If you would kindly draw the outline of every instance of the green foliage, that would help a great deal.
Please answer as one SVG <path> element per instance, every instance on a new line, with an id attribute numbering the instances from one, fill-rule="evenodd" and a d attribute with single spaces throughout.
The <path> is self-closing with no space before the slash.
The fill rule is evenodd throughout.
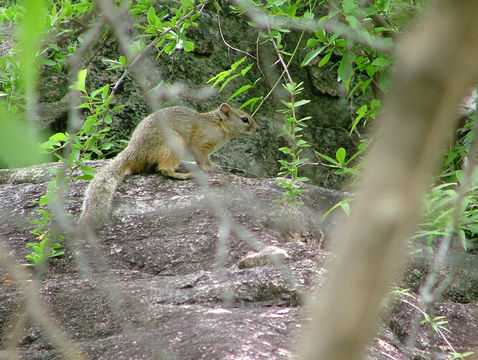
<path id="1" fill-rule="evenodd" d="M 30 233 L 36 236 L 36 243 L 27 243 L 26 247 L 34 250 L 29 254 L 24 257 L 32 263 L 24 264 L 28 266 L 43 266 L 48 259 L 60 256 L 64 254 L 64 252 L 61 248 L 61 244 L 53 241 L 58 240 L 64 240 L 63 236 L 59 234 L 50 232 L 50 226 L 53 219 L 52 213 L 44 209 L 37 210 L 37 211 L 41 218 L 32 220 L 31 224 L 36 226 Z M 55 196 L 56 192 L 56 181 L 53 181 L 49 184 L 47 192 L 39 201 L 39 205 L 44 206 L 51 203 L 51 197 Z"/>
<path id="2" fill-rule="evenodd" d="M 349 135 L 353 134 L 352 133 L 356 128 L 361 119 L 367 119 L 376 119 L 375 118 L 381 110 L 381 104 L 380 100 L 376 99 L 372 99 L 369 104 L 365 104 L 360 107 L 360 108 L 355 111 L 357 115 L 350 129 Z M 366 123 L 366 121 L 364 121 L 364 126 Z"/>
<path id="3" fill-rule="evenodd" d="M 199 1 L 197 5 L 195 1 L 185 1 L 177 2 L 181 5 L 177 8 L 163 4 L 157 4 L 147 0 L 138 1 L 138 2 L 131 7 L 130 13 L 134 15 L 137 20 L 141 16 L 146 15 L 146 23 L 136 25 L 142 32 L 141 37 L 146 38 L 154 38 L 154 44 L 159 51 L 158 56 L 163 52 L 170 55 L 176 50 L 183 50 L 187 52 L 193 51 L 195 46 L 193 42 L 186 37 L 186 30 L 191 27 L 197 27 L 198 23 L 194 21 L 200 16 L 196 9 L 197 6 L 201 6 L 205 4 L 205 0 Z"/>
<path id="4" fill-rule="evenodd" d="M 38 203 L 41 207 L 38 211 L 39 218 L 32 221 L 35 226 L 32 232 L 40 241 L 27 245 L 34 251 L 26 257 L 35 264 L 42 262 L 48 258 L 62 255 L 58 247 L 61 236 L 50 230 L 55 219 L 49 208 L 57 201 L 57 194 L 60 184 L 68 183 L 73 177 L 74 170 L 81 169 L 75 179 L 91 179 L 95 173 L 92 168 L 84 165 L 84 160 L 103 157 L 116 151 L 113 141 L 106 139 L 112 120 L 111 114 L 123 106 L 113 106 L 114 92 L 108 84 L 89 92 L 86 85 L 87 69 L 79 72 L 77 81 L 71 88 L 81 92 L 83 102 L 79 107 L 85 120 L 80 130 L 73 134 L 62 132 L 51 135 L 47 140 L 42 142 L 24 124 L 25 129 L 20 131 L 25 118 L 30 118 L 34 110 L 34 100 L 36 96 L 38 74 L 43 67 L 51 66 L 58 70 L 63 69 L 69 55 L 73 54 L 82 39 L 75 35 L 78 25 L 71 27 L 72 22 L 81 21 L 86 14 L 92 15 L 95 4 L 92 0 L 26 0 L 18 3 L 14 0 L 0 4 L 0 25 L 5 23 L 17 26 L 18 40 L 17 46 L 0 56 L 0 118 L 2 124 L 0 161 L 9 166 L 21 166 L 41 161 L 39 157 L 30 155 L 41 153 L 54 155 L 64 165 L 49 185 L 46 193 Z M 185 37 L 185 31 L 192 26 L 197 26 L 198 8 L 205 5 L 207 1 L 180 1 L 177 8 L 170 5 L 158 5 L 151 1 L 138 1 L 130 4 L 130 12 L 138 19 L 144 15 L 145 22 L 137 24 L 142 32 L 135 43 L 137 48 L 143 48 L 142 39 L 153 37 L 153 43 L 160 51 L 170 54 L 176 50 L 192 51 L 195 45 Z M 112 69 L 118 68 L 126 69 L 127 61 L 122 55 L 116 62 L 110 61 Z M 242 89 L 235 96 L 248 89 Z M 12 158 L 12 152 L 17 158 Z"/>
<path id="5" fill-rule="evenodd" d="M 356 98 L 367 99 L 365 105 L 361 99 L 362 105 L 355 109 L 356 115 L 349 129 L 350 135 L 360 127 L 365 126 L 368 120 L 373 119 L 383 110 L 378 98 L 389 89 L 389 71 L 394 67 L 394 59 L 391 55 L 395 36 L 401 33 L 411 18 L 422 11 L 422 6 L 420 2 L 408 2 L 385 0 L 370 2 L 362 4 L 354 0 L 341 1 L 329 5 L 330 11 L 318 20 L 318 29 L 311 38 L 307 40 L 306 47 L 309 51 L 302 61 L 302 66 L 315 66 L 322 67 L 333 62 L 331 68 L 337 70 L 337 79 L 345 90 L 347 99 L 354 108 Z M 335 167 L 339 169 L 344 168 L 344 164 L 334 161 L 331 157 L 317 152 L 318 156 L 327 161 L 322 165 Z M 350 175 L 356 178 L 358 172 L 344 169 L 336 173 Z M 364 150 L 365 145 L 361 142 L 356 155 L 360 155 Z M 332 26 L 335 31 L 329 31 Z"/>
<path id="6" fill-rule="evenodd" d="M 288 158 L 279 160 L 280 166 L 280 170 L 279 175 L 287 178 L 291 180 L 277 179 L 277 183 L 284 191 L 282 200 L 292 205 L 302 204 L 302 201 L 296 199 L 303 192 L 295 182 L 297 181 L 301 182 L 308 181 L 308 178 L 299 174 L 299 168 L 309 162 L 309 159 L 302 155 L 303 150 L 311 146 L 303 139 L 303 132 L 306 127 L 306 121 L 310 119 L 309 116 L 301 118 L 298 117 L 297 112 L 298 108 L 308 104 L 311 100 L 298 100 L 297 97 L 303 90 L 302 82 L 298 84 L 293 82 L 283 85 L 289 94 L 291 101 L 282 101 L 285 108 L 278 111 L 284 114 L 284 123 L 281 134 L 290 145 L 278 149 Z"/>
<path id="7" fill-rule="evenodd" d="M 78 41 L 74 30 L 71 26 L 72 21 L 80 20 L 94 8 L 94 2 L 90 0 L 80 0 L 76 1 L 64 0 L 49 1 L 45 0 L 28 0 L 23 2 L 11 1 L 4 2 L 0 7 L 0 24 L 18 25 L 17 30 L 18 42 L 16 47 L 10 49 L 0 57 L 0 97 L 6 97 L 9 112 L 17 113 L 24 109 L 26 98 L 31 97 L 36 90 L 38 71 L 40 66 L 54 66 L 58 71 L 66 65 L 67 57 L 75 52 Z M 5 40 L 5 35 L 0 35 L 0 41 Z M 70 40 L 65 42 L 64 38 Z"/>
<path id="8" fill-rule="evenodd" d="M 433 253 L 433 243 L 447 236 L 454 236 L 465 250 L 468 246 L 468 240 L 475 243 L 478 242 L 478 168 L 472 173 L 468 182 L 466 176 L 467 174 L 461 169 L 455 166 L 462 166 L 462 162 L 456 164 L 448 159 L 464 159 L 469 149 L 460 145 L 455 145 L 447 152 L 442 172 L 438 177 L 438 184 L 432 187 L 424 199 L 424 221 L 420 226 L 420 228 L 412 239 L 421 238 L 426 238 L 425 247 L 415 251 L 419 252 L 425 249 Z"/>
<path id="9" fill-rule="evenodd" d="M 47 208 L 58 201 L 57 195 L 60 184 L 71 181 L 72 179 L 83 180 L 91 180 L 94 176 L 94 170 L 90 166 L 84 165 L 83 161 L 89 159 L 94 155 L 99 158 L 104 157 L 106 151 L 110 150 L 113 146 L 113 142 L 102 142 L 110 129 L 107 125 L 111 123 L 111 113 L 123 107 L 123 105 L 110 107 L 114 97 L 108 84 L 88 94 L 86 83 L 87 70 L 79 70 L 77 82 L 71 87 L 81 93 L 84 102 L 77 107 L 85 110 L 86 119 L 81 129 L 76 134 L 57 133 L 50 136 L 48 140 L 41 144 L 42 151 L 53 154 L 66 166 L 57 170 L 56 175 L 48 185 L 46 194 L 41 197 L 38 203 L 41 207 L 37 211 L 41 218 L 30 221 L 36 227 L 30 232 L 37 237 L 38 243 L 28 243 L 26 246 L 34 250 L 25 257 L 35 265 L 43 264 L 48 259 L 62 255 L 64 252 L 59 250 L 61 245 L 52 239 L 63 239 L 62 235 L 51 232 L 51 225 L 54 220 L 53 213 Z M 73 177 L 73 171 L 79 167 L 81 174 Z M 64 169 L 69 169 L 69 173 L 64 173 Z M 69 148 L 69 153 L 64 151 Z M 69 154 L 65 158 L 64 153 Z"/>
<path id="10" fill-rule="evenodd" d="M 333 61 L 332 69 L 336 69 L 338 79 L 346 92 L 348 101 L 355 106 L 355 115 L 349 130 L 349 134 L 355 133 L 370 120 L 375 120 L 382 110 L 382 105 L 378 97 L 389 90 L 389 73 L 393 68 L 395 60 L 391 54 L 395 36 L 403 31 L 410 19 L 423 11 L 422 2 L 406 2 L 387 0 L 370 2 L 364 5 L 352 0 L 347 0 L 330 6 L 330 11 L 318 21 L 318 30 L 307 40 L 306 47 L 309 51 L 302 61 L 302 66 L 315 66 L 322 67 Z M 473 133 L 471 129 L 473 121 L 469 121 L 459 132 L 461 140 L 447 151 L 437 183 L 425 198 L 425 220 L 414 238 L 424 237 L 428 240 L 425 248 L 431 251 L 433 242 L 452 233 L 466 249 L 467 241 L 477 241 L 478 231 L 476 176 L 471 184 L 463 184 L 463 172 L 461 168 L 473 141 Z M 333 156 L 315 151 L 321 165 L 335 169 L 336 174 L 345 175 L 354 181 L 360 177 L 361 158 L 371 140 L 361 140 L 356 152 L 348 157 L 345 148 L 339 148 Z M 456 203 L 461 185 L 467 187 L 460 209 L 456 210 Z M 357 107 L 354 99 L 359 97 L 367 99 L 364 104 L 362 99 Z M 345 205 L 341 202 L 331 209 L 341 208 Z M 335 28 L 333 32 L 329 31 L 330 24 L 334 24 Z M 452 221 L 458 212 L 456 223 Z"/>
<path id="11" fill-rule="evenodd" d="M 465 358 L 470 356 L 474 354 L 474 352 L 468 351 L 469 352 L 460 353 L 454 352 L 450 352 L 450 354 L 448 355 L 452 356 L 448 358 L 451 360 L 458 359 L 465 359 Z"/>
<path id="12" fill-rule="evenodd" d="M 67 160 L 68 167 L 76 166 L 80 166 L 84 160 L 88 160 L 94 157 L 99 158 L 103 158 L 111 152 L 115 144 L 110 141 L 104 141 L 110 129 L 109 125 L 112 123 L 112 119 L 111 114 L 115 111 L 122 109 L 124 105 L 111 106 L 114 96 L 108 84 L 100 88 L 93 91 L 89 94 L 86 88 L 86 82 L 87 69 L 79 70 L 77 82 L 71 86 L 74 89 L 80 91 L 84 102 L 77 107 L 84 110 L 85 120 L 80 131 L 74 134 L 62 133 L 53 134 L 49 139 L 42 144 L 42 148 L 47 152 L 52 153 L 61 161 Z M 71 146 L 71 152 L 65 160 L 61 152 L 67 145 Z"/>
<path id="13" fill-rule="evenodd" d="M 79 71 L 76 83 L 72 85 L 73 89 L 81 92 L 84 102 L 77 107 L 85 110 L 86 119 L 81 129 L 76 134 L 57 133 L 50 136 L 48 140 L 41 144 L 43 151 L 54 154 L 65 166 L 57 171 L 56 175 L 49 184 L 45 195 L 41 197 L 39 204 L 42 208 L 36 210 L 41 218 L 32 220 L 32 224 L 36 226 L 31 233 L 36 235 L 39 242 L 26 244 L 34 250 L 25 257 L 35 265 L 42 264 L 49 258 L 56 257 L 62 255 L 64 251 L 58 251 L 61 245 L 56 242 L 52 243 L 52 238 L 62 239 L 61 234 L 51 233 L 50 229 L 54 216 L 47 208 L 58 201 L 57 195 L 60 184 L 71 181 L 72 179 L 83 180 L 91 180 L 94 176 L 94 171 L 91 167 L 84 165 L 84 161 L 94 156 L 101 158 L 114 146 L 113 142 L 102 142 L 110 129 L 107 125 L 112 122 L 111 113 L 123 107 L 123 105 L 110 107 L 114 97 L 108 84 L 88 94 L 86 83 L 87 69 Z M 81 174 L 73 177 L 73 171 L 79 167 Z M 70 169 L 69 173 L 65 174 L 64 169 Z M 64 150 L 70 149 L 69 153 Z M 68 154 L 65 158 L 64 153 Z"/>
<path id="14" fill-rule="evenodd" d="M 311 38 L 307 40 L 306 48 L 310 50 L 301 64 L 306 67 L 313 59 L 320 56 L 319 67 L 325 66 L 333 57 L 336 65 L 338 80 L 342 83 L 350 97 L 358 90 L 364 95 L 371 85 L 385 92 L 388 90 L 388 72 L 393 63 L 390 52 L 394 45 L 394 36 L 400 33 L 413 15 L 422 11 L 421 3 L 417 2 L 405 2 L 388 0 L 369 2 L 365 5 L 353 0 L 347 0 L 330 6 L 330 11 L 318 21 L 319 28 Z M 326 30 L 329 24 L 333 24 L 335 28 L 333 32 Z"/>
<path id="15" fill-rule="evenodd" d="M 448 346 L 445 351 L 446 351 L 447 359 L 464 359 L 464 358 L 474 354 L 474 352 L 469 352 L 459 353 L 454 350 L 447 338 L 446 333 L 452 333 L 445 325 L 449 323 L 448 322 L 445 316 L 438 316 L 434 317 L 425 311 L 419 306 L 411 302 L 417 298 L 414 295 L 410 293 L 410 289 L 403 289 L 391 291 L 390 295 L 397 296 L 400 301 L 405 304 L 411 307 L 420 313 L 423 318 L 421 322 L 422 325 L 428 326 L 436 333 L 438 337 L 442 338 Z"/>
<path id="16" fill-rule="evenodd" d="M 321 159 L 325 160 L 324 166 L 337 169 L 334 174 L 343 175 L 349 175 L 353 176 L 357 178 L 360 177 L 360 171 L 361 163 L 357 164 L 353 164 L 354 160 L 360 156 L 367 148 L 367 143 L 364 139 L 358 147 L 358 151 L 347 159 L 346 158 L 347 154 L 345 148 L 339 148 L 336 152 L 335 159 L 329 156 L 316 151 L 316 155 Z"/>
<path id="17" fill-rule="evenodd" d="M 210 84 L 212 83 L 211 87 L 215 87 L 220 85 L 219 92 L 222 92 L 227 85 L 233 80 L 239 77 L 248 82 L 248 83 L 242 86 L 233 93 L 227 100 L 228 102 L 250 89 L 254 88 L 258 81 L 260 81 L 260 78 L 256 79 L 254 83 L 250 82 L 247 76 L 248 73 L 251 69 L 254 63 L 248 65 L 241 69 L 244 62 L 245 64 L 247 57 L 246 55 L 232 64 L 229 69 L 223 71 L 214 76 L 205 83 Z M 249 106 L 252 111 L 254 105 L 262 98 L 258 97 L 254 97 L 247 100 L 240 108 L 243 108 Z"/>
<path id="18" fill-rule="evenodd" d="M 347 215 L 345 216 L 350 216 L 350 202 L 352 202 L 353 198 L 347 198 L 338 202 L 325 212 L 321 219 L 322 222 L 334 211 L 339 208 L 343 209 L 341 210 Z"/>
<path id="19" fill-rule="evenodd" d="M 52 231 L 52 223 L 54 219 L 52 212 L 48 210 L 48 206 L 54 204 L 57 200 L 59 183 L 61 185 L 63 178 L 62 169 L 59 169 L 52 180 L 48 185 L 46 193 L 42 196 L 38 202 L 40 207 L 37 211 L 39 218 L 31 220 L 31 224 L 35 227 L 29 232 L 36 237 L 36 242 L 31 242 L 26 245 L 27 248 L 31 248 L 32 252 L 24 257 L 31 262 L 24 265 L 29 266 L 35 266 L 37 270 L 41 270 L 40 267 L 43 267 L 48 259 L 60 256 L 64 254 L 60 243 L 55 241 L 60 241 L 64 239 L 63 235 L 60 234 L 55 231 Z"/>
<path id="20" fill-rule="evenodd" d="M 443 320 L 447 317 L 443 316 L 433 317 L 433 318 L 429 315 L 425 313 L 424 314 L 424 320 L 420 323 L 425 324 L 429 324 L 432 328 L 434 331 L 438 332 L 439 330 L 443 330 L 447 332 L 451 331 L 443 325 L 449 324 L 447 320 Z"/>
<path id="21" fill-rule="evenodd" d="M 65 251 L 59 250 L 61 247 L 60 243 L 52 243 L 49 236 L 47 231 L 37 238 L 39 242 L 35 243 L 29 243 L 25 246 L 28 248 L 32 248 L 34 250 L 29 254 L 24 257 L 31 262 L 24 265 L 31 266 L 41 266 L 47 259 L 57 257 L 63 255 Z"/>

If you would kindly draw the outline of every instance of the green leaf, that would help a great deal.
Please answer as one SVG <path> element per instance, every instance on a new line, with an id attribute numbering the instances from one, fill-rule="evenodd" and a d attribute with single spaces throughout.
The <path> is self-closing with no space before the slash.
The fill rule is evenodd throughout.
<path id="1" fill-rule="evenodd" d="M 365 95 L 367 90 L 369 86 L 372 81 L 372 78 L 371 78 L 367 79 L 367 80 L 363 82 L 361 90 L 363 95 Z"/>
<path id="2" fill-rule="evenodd" d="M 54 61 L 50 59 L 44 59 L 42 60 L 41 60 L 43 64 L 49 66 L 53 66 L 57 65 L 57 62 Z"/>
<path id="3" fill-rule="evenodd" d="M 57 257 L 63 255 L 64 255 L 65 252 L 63 251 L 53 251 L 55 252 L 51 252 L 49 255 L 50 258 Z"/>
<path id="4" fill-rule="evenodd" d="M 293 108 L 293 104 L 290 102 L 284 101 L 286 100 L 281 100 L 281 101 L 287 108 L 291 109 Z"/>
<path id="5" fill-rule="evenodd" d="M 54 141 L 58 141 L 60 142 L 65 141 L 69 138 L 68 137 L 66 133 L 60 133 L 62 132 L 51 135 L 49 139 Z"/>
<path id="6" fill-rule="evenodd" d="M 44 206 L 48 204 L 49 202 L 48 192 L 47 194 L 43 195 L 40 199 L 38 203 L 40 206 Z"/>
<path id="7" fill-rule="evenodd" d="M 126 105 L 122 104 L 115 106 L 113 108 L 112 107 L 110 111 L 112 112 L 125 108 Z"/>
<path id="8" fill-rule="evenodd" d="M 82 165 L 81 168 L 82 173 L 86 176 L 91 176 L 89 177 L 93 178 L 95 174 L 95 170 L 91 167 L 90 166 Z"/>
<path id="9" fill-rule="evenodd" d="M 370 108 L 373 112 L 374 111 L 380 108 L 381 104 L 380 100 L 376 99 L 372 99 L 370 102 Z"/>
<path id="10" fill-rule="evenodd" d="M 385 67 L 390 65 L 390 60 L 384 57 L 377 57 L 372 63 L 373 66 L 381 67 Z"/>
<path id="11" fill-rule="evenodd" d="M 297 9 L 297 7 L 294 3 L 293 5 L 289 6 L 288 12 L 288 16 L 292 18 L 293 17 L 295 17 Z"/>
<path id="12" fill-rule="evenodd" d="M 338 161 L 340 165 L 345 166 L 346 149 L 345 151 L 345 149 L 341 147 L 336 152 L 336 158 Z"/>
<path id="13" fill-rule="evenodd" d="M 85 133 L 87 135 L 91 135 L 92 132 L 95 127 L 96 123 L 96 119 L 92 116 L 89 116 L 85 122 L 84 123 L 82 129 Z"/>
<path id="14" fill-rule="evenodd" d="M 365 104 L 361 106 L 356 112 L 359 116 L 363 117 L 366 114 L 368 110 L 368 106 Z"/>
<path id="15" fill-rule="evenodd" d="M 244 56 L 244 57 L 240 59 L 234 63 L 232 64 L 230 69 L 233 70 L 234 70 L 241 64 L 246 60 L 247 56 Z"/>
<path id="16" fill-rule="evenodd" d="M 102 91 L 102 97 L 104 101 L 105 99 L 106 101 L 107 97 L 109 90 L 110 87 L 109 84 L 104 85 L 101 89 Z"/>
<path id="17" fill-rule="evenodd" d="M 322 158 L 329 162 L 331 164 L 336 165 L 340 165 L 336 160 L 332 158 L 327 155 L 317 152 L 316 153 L 317 155 Z"/>
<path id="18" fill-rule="evenodd" d="M 83 103 L 79 105 L 75 108 L 77 109 L 81 109 L 83 108 L 90 109 L 90 105 L 87 103 Z"/>
<path id="19" fill-rule="evenodd" d="M 350 136 L 358 124 L 361 119 L 365 116 L 368 110 L 368 106 L 365 104 L 366 105 L 362 105 L 356 112 L 358 115 L 355 119 L 353 123 L 349 132 L 349 134 Z"/>
<path id="20" fill-rule="evenodd" d="M 380 33 L 383 32 L 392 31 L 392 29 L 388 27 L 376 27 L 372 30 L 376 33 Z"/>
<path id="21" fill-rule="evenodd" d="M 316 49 L 308 53 L 304 58 L 304 59 L 301 64 L 302 67 L 306 66 L 323 51 L 326 47 L 327 46 L 323 46 L 323 47 Z"/>
<path id="22" fill-rule="evenodd" d="M 91 92 L 90 96 L 91 98 L 95 98 L 102 90 L 102 88 L 98 88 L 100 89 L 97 89 Z"/>
<path id="23" fill-rule="evenodd" d="M 255 104 L 262 98 L 260 97 L 255 97 L 248 100 L 240 106 L 240 109 L 244 108 L 250 105 L 250 111 L 252 112 L 253 109 Z"/>
<path id="24" fill-rule="evenodd" d="M 250 69 L 251 69 L 254 64 L 253 62 L 252 64 L 251 64 L 242 70 L 241 71 L 241 75 L 244 76 L 245 76 Z"/>
<path id="25" fill-rule="evenodd" d="M 234 92 L 227 100 L 227 102 L 228 102 L 236 97 L 240 94 L 244 92 L 253 87 L 252 85 L 248 84 L 246 84 Z"/>
<path id="26" fill-rule="evenodd" d="M 353 66 L 350 60 L 350 56 L 349 52 L 345 52 L 339 65 L 338 72 L 339 79 L 342 81 L 348 92 L 350 84 L 350 83 L 353 73 Z"/>
<path id="27" fill-rule="evenodd" d="M 157 19 L 157 16 L 154 8 L 152 7 L 151 6 L 148 10 L 147 15 L 147 19 L 149 24 L 155 24 L 155 20 Z"/>
<path id="28" fill-rule="evenodd" d="M 78 72 L 77 80 L 76 83 L 72 85 L 72 88 L 76 90 L 78 90 L 84 93 L 85 94 L 87 94 L 85 84 L 86 77 L 87 73 L 87 69 L 83 69 Z"/>
<path id="29" fill-rule="evenodd" d="M 219 90 L 219 92 L 221 92 L 229 82 L 236 78 L 240 76 L 240 74 L 235 74 L 227 78 L 221 86 Z"/>
<path id="30" fill-rule="evenodd" d="M 350 206 L 349 202 L 350 202 L 354 199 L 350 198 L 346 198 L 346 199 L 340 201 L 334 205 L 322 216 L 321 221 L 324 221 L 326 217 L 330 215 L 331 212 L 340 207 L 345 213 L 348 217 L 350 214 Z"/>
<path id="31" fill-rule="evenodd" d="M 311 101 L 309 100 L 304 99 L 299 101 L 298 100 L 295 104 L 294 102 L 294 107 L 299 107 L 307 104 Z"/>
<path id="32" fill-rule="evenodd" d="M 371 78 L 373 77 L 376 71 L 375 67 L 370 64 L 365 67 L 365 70 L 368 76 Z"/>
<path id="33" fill-rule="evenodd" d="M 125 56 L 121 55 L 118 60 L 120 64 L 121 63 L 124 66 L 122 67 L 126 67 L 127 65 L 127 58 L 126 60 Z"/>
<path id="34" fill-rule="evenodd" d="M 169 55 L 175 50 L 176 44 L 175 42 L 169 42 L 164 46 L 163 50 L 165 53 Z"/>
<path id="35" fill-rule="evenodd" d="M 311 38 L 307 40 L 306 47 L 304 47 L 308 49 L 310 48 L 314 48 L 319 42 L 319 40 L 315 38 Z"/>
<path id="36" fill-rule="evenodd" d="M 186 40 L 184 41 L 183 42 L 183 48 L 185 52 L 189 52 L 193 51 L 195 46 L 193 42 Z"/>
<path id="37" fill-rule="evenodd" d="M 289 149 L 291 148 L 285 147 L 280 148 L 278 149 L 283 153 L 288 155 L 292 153 L 293 152 Z"/>
<path id="38" fill-rule="evenodd" d="M 318 65 L 318 67 L 321 67 L 326 65 L 330 59 L 331 55 L 332 55 L 332 51 L 330 51 L 325 54 L 325 55 L 320 61 Z"/>
<path id="39" fill-rule="evenodd" d="M 463 184 L 464 178 L 465 180 L 465 172 L 462 170 L 456 170 L 455 175 L 460 184 Z"/>
<path id="40" fill-rule="evenodd" d="M 112 122 L 112 120 L 111 113 L 110 115 L 109 113 L 105 115 L 104 120 L 103 118 L 104 123 L 109 124 L 113 123 Z"/>

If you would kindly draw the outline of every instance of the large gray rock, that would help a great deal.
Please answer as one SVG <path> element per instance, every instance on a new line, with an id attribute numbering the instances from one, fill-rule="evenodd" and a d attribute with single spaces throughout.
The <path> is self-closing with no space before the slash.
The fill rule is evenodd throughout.
<path id="1" fill-rule="evenodd" d="M 306 296 L 324 281 L 326 259 L 330 258 L 331 222 L 338 224 L 343 220 L 339 214 L 330 218 L 325 225 L 320 222 L 322 214 L 345 194 L 308 185 L 302 185 L 304 205 L 293 208 L 273 201 L 282 195 L 274 179 L 250 179 L 227 174 L 213 174 L 208 177 L 207 184 L 167 179 L 156 174 L 127 177 L 116 193 L 110 220 L 100 231 L 96 241 L 76 241 L 68 228 L 63 245 L 66 255 L 50 260 L 50 267 L 40 280 L 40 296 L 47 304 L 53 316 L 89 359 L 290 359 L 308 316 L 303 304 Z M 29 250 L 24 245 L 35 240 L 29 222 L 38 216 L 36 202 L 46 190 L 50 164 L 36 169 L 23 169 L 19 172 L 1 171 L 0 238 L 20 264 Z M 414 314 L 412 310 L 400 311 L 394 307 L 394 315 L 385 321 L 377 338 L 370 344 L 369 355 L 370 359 L 404 359 L 404 338 Z M 61 359 L 61 355 L 37 323 L 26 323 L 17 347 L 23 359 Z M 16 311 L 21 311 L 22 294 L 0 264 L 1 281 L 0 288 L 0 345 L 11 332 L 9 327 Z M 443 303 L 444 312 L 451 315 L 449 327 L 459 326 L 469 339 L 478 338 L 478 330 L 470 324 L 478 312 L 476 305 L 464 308 L 454 317 L 456 305 Z M 87 181 L 73 181 L 66 195 L 65 209 L 76 220 Z M 262 257 L 273 249 L 262 250 L 268 246 L 275 246 L 274 252 L 283 254 L 270 261 L 251 262 L 245 267 L 238 265 L 247 257 Z M 453 340 L 457 350 L 464 351 L 469 344 L 456 335 Z M 413 353 L 428 350 L 429 344 L 419 343 Z M 105 162 L 94 162 L 94 167 L 102 166 Z"/>

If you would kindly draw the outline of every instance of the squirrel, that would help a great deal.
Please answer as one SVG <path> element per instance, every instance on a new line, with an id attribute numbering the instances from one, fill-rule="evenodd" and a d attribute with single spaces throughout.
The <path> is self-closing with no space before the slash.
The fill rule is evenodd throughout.
<path id="1" fill-rule="evenodd" d="M 141 121 L 134 131 L 126 148 L 97 173 L 86 189 L 79 222 L 80 228 L 85 227 L 95 231 L 102 223 L 109 212 L 114 193 L 125 175 L 144 173 L 152 169 L 156 169 L 164 176 L 177 179 L 190 179 L 194 177 L 191 172 L 183 173 L 176 171 L 182 157 L 186 153 L 192 154 L 198 166 L 205 171 L 209 171 L 219 167 L 209 159 L 209 155 L 233 138 L 251 136 L 259 130 L 259 124 L 247 113 L 223 103 L 215 110 L 205 113 L 199 113 L 192 109 L 181 106 L 176 106 L 165 108 L 153 113 Z"/>

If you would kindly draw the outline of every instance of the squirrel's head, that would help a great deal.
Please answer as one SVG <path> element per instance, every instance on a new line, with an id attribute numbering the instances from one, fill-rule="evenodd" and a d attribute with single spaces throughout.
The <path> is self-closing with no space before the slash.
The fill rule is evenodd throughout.
<path id="1" fill-rule="evenodd" d="M 224 103 L 219 106 L 219 114 L 222 120 L 230 131 L 232 136 L 236 137 L 239 136 L 250 136 L 255 134 L 260 128 L 257 122 L 253 119 L 251 115 L 242 110 L 230 107 L 228 104 Z"/>

